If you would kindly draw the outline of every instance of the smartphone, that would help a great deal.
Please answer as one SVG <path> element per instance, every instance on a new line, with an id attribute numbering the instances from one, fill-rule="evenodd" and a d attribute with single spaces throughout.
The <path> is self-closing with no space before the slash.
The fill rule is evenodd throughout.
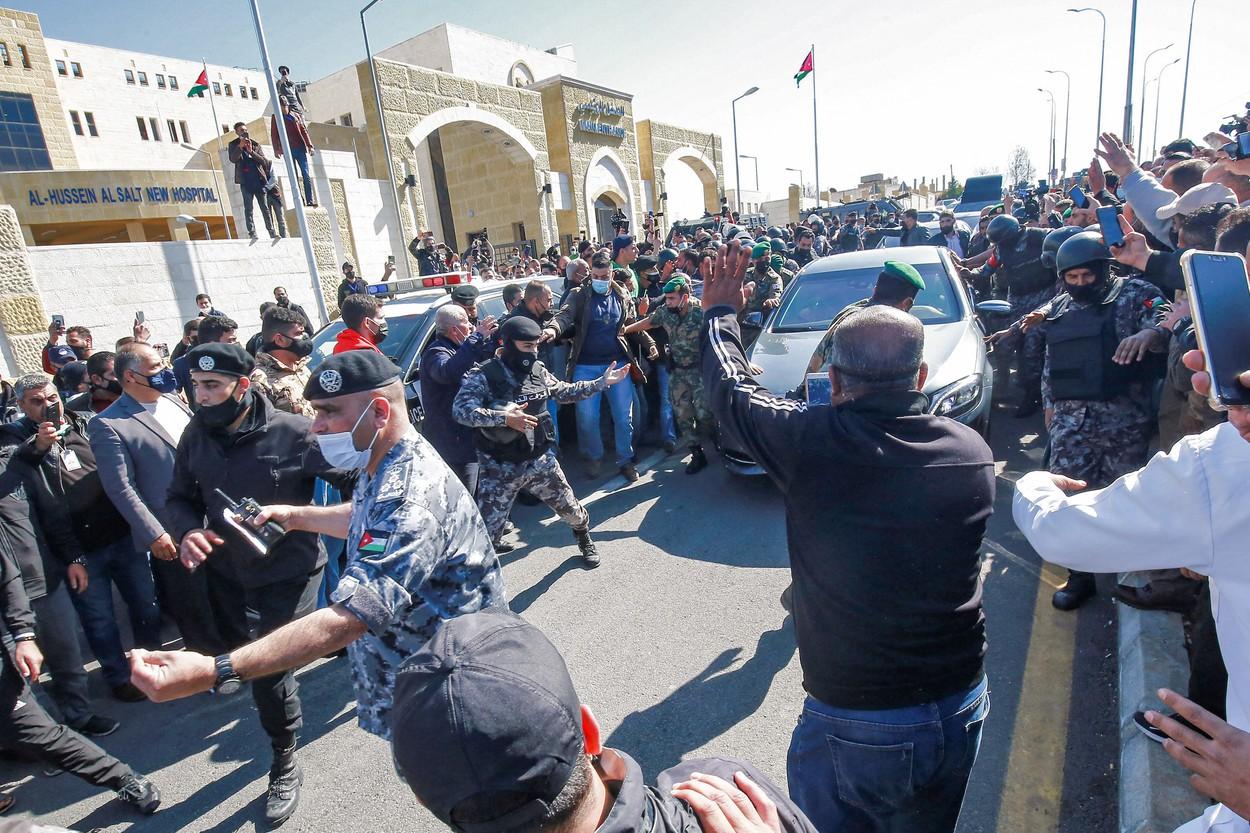
<path id="1" fill-rule="evenodd" d="M 55 403 L 46 403 L 43 412 L 43 421 L 52 423 L 55 426 L 59 426 L 61 421 L 61 407 L 59 402 Z"/>
<path id="2" fill-rule="evenodd" d="M 832 397 L 831 383 L 827 373 L 808 373 L 805 378 L 806 396 L 808 405 L 830 405 Z"/>
<path id="3" fill-rule="evenodd" d="M 388 258 L 388 263 L 393 264 L 395 261 L 395 256 L 393 255 L 389 255 Z"/>
<path id="4" fill-rule="evenodd" d="M 153 347 L 163 359 L 168 359 L 170 354 L 167 344 L 163 343 L 158 343 L 153 345 Z"/>
<path id="5" fill-rule="evenodd" d="M 1048 224 L 1053 229 L 1063 228 L 1063 220 L 1061 216 L 1058 212 L 1051 212 L 1048 216 Z"/>
<path id="6" fill-rule="evenodd" d="M 143 310 L 137 310 L 135 313 L 135 320 L 137 324 L 143 324 L 145 320 L 145 316 Z"/>
<path id="7" fill-rule="evenodd" d="M 1079 186 L 1074 186 L 1069 192 L 1069 196 L 1073 201 L 1074 205 L 1079 208 L 1087 208 L 1089 203 L 1088 199 Z"/>
<path id="8" fill-rule="evenodd" d="M 1110 247 L 1118 247 L 1124 245 L 1125 237 L 1119 223 L 1119 214 L 1116 206 L 1107 206 L 1096 209 L 1096 217 L 1105 242 Z"/>
<path id="9" fill-rule="evenodd" d="M 1250 390 L 1240 384 L 1236 378 L 1250 367 L 1250 328 L 1245 325 L 1250 319 L 1250 278 L 1247 274 L 1246 261 L 1241 255 L 1189 250 L 1182 255 L 1180 264 L 1190 302 L 1199 347 L 1206 357 L 1206 366 L 1212 382 L 1208 401 L 1213 409 L 1224 410 L 1231 406 L 1250 406 Z"/>
<path id="10" fill-rule="evenodd" d="M 54 314 L 51 318 L 51 322 L 57 329 L 64 330 L 65 328 L 65 320 L 63 315 L 59 314 Z"/>

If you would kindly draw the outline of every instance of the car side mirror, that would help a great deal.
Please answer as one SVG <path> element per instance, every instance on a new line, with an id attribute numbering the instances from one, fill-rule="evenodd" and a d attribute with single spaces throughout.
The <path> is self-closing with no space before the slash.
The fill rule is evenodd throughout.
<path id="1" fill-rule="evenodd" d="M 1003 300 L 989 300 L 976 303 L 976 310 L 981 313 L 1002 315 L 1010 313 L 1012 309 L 1011 304 Z"/>

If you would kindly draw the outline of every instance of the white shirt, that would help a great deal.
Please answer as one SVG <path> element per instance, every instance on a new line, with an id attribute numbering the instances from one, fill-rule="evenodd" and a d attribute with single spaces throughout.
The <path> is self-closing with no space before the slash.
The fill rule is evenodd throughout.
<path id="1" fill-rule="evenodd" d="M 1012 514 L 1020 530 L 1043 559 L 1072 569 L 1100 573 L 1185 567 L 1210 577 L 1211 603 L 1220 646 L 1228 670 L 1227 715 L 1230 725 L 1250 732 L 1250 551 L 1250 500 L 1246 500 L 1245 485 L 1250 466 L 1250 442 L 1244 441 L 1231 424 L 1224 423 L 1203 433 L 1182 438 L 1168 454 L 1158 453 L 1143 469 L 1127 474 L 1104 489 L 1065 496 L 1044 472 L 1028 473 L 1017 482 Z M 1226 833 L 1250 833 L 1250 824 L 1221 805 L 1209 811 L 1211 826 L 1181 828 Z"/>
<path id="2" fill-rule="evenodd" d="M 957 256 L 963 258 L 964 252 L 961 240 L 958 231 L 953 231 L 951 234 L 944 235 L 949 249 Z"/>
<path id="3" fill-rule="evenodd" d="M 189 423 L 191 418 L 187 412 L 167 396 L 164 395 L 154 403 L 140 403 L 143 408 L 154 417 L 159 424 L 176 444 L 179 442 L 181 435 Z"/>

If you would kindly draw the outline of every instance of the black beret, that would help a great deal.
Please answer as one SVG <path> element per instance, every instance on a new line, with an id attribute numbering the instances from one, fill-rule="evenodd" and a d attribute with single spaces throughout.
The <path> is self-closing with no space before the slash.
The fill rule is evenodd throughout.
<path id="1" fill-rule="evenodd" d="M 471 284 L 461 284 L 452 289 L 451 294 L 451 299 L 456 302 L 463 304 L 475 302 L 480 292 L 478 288 Z"/>
<path id="2" fill-rule="evenodd" d="M 646 273 L 658 267 L 658 258 L 651 255 L 641 255 L 635 260 L 634 266 L 637 272 L 642 273 Z"/>
<path id="3" fill-rule="evenodd" d="M 400 375 L 399 368 L 389 359 L 376 351 L 359 349 L 331 355 L 320 364 L 304 388 L 303 395 L 306 400 L 314 401 L 379 389 L 399 379 Z"/>
<path id="4" fill-rule="evenodd" d="M 235 343 L 212 342 L 192 347 L 187 354 L 189 370 L 219 373 L 224 375 L 241 377 L 250 375 L 256 366 L 253 357 L 247 353 L 242 345 Z"/>
<path id="5" fill-rule="evenodd" d="M 531 341 L 538 340 L 541 336 L 542 331 L 538 324 L 527 316 L 516 315 L 507 319 L 499 330 L 499 336 L 502 341 Z"/>

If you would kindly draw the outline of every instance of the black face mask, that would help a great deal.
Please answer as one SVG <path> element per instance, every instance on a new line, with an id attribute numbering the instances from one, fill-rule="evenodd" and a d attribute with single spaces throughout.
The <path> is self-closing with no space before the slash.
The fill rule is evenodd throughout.
<path id="1" fill-rule="evenodd" d="M 383 323 L 371 336 L 375 345 L 380 344 L 385 340 L 389 332 L 388 324 Z"/>
<path id="2" fill-rule="evenodd" d="M 503 346 L 502 360 L 507 367 L 518 375 L 523 376 L 528 375 L 538 359 L 537 351 L 533 352 L 527 352 L 517 349 L 515 342 L 509 342 Z"/>
<path id="3" fill-rule="evenodd" d="M 1106 293 L 1107 283 L 1106 278 L 1100 278 L 1092 283 L 1079 286 L 1065 283 L 1065 289 L 1074 302 L 1086 304 L 1100 302 Z"/>
<path id="4" fill-rule="evenodd" d="M 289 299 L 285 296 L 276 300 L 277 305 L 283 307 L 289 307 Z"/>
<path id="5" fill-rule="evenodd" d="M 123 388 L 119 380 L 115 379 L 105 380 L 105 385 L 99 385 L 92 383 L 92 387 L 99 390 L 102 390 L 114 395 L 119 396 L 123 393 Z"/>
<path id="6" fill-rule="evenodd" d="M 226 400 L 219 404 L 208 406 L 201 406 L 196 413 L 196 418 L 201 420 L 206 427 L 213 431 L 220 431 L 234 422 L 251 404 L 251 390 L 245 392 L 242 398 L 236 401 L 232 395 L 228 396 Z"/>
<path id="7" fill-rule="evenodd" d="M 299 360 L 307 357 L 312 353 L 314 346 L 311 337 L 304 335 L 297 338 L 290 339 L 290 343 L 286 346 L 281 346 L 272 341 L 265 343 L 262 347 L 263 351 L 271 354 L 276 350 L 284 350 L 293 353 Z"/>
<path id="8" fill-rule="evenodd" d="M 87 348 L 83 346 L 78 346 L 70 345 L 71 349 L 74 353 L 77 359 L 84 362 L 88 357 Z"/>

